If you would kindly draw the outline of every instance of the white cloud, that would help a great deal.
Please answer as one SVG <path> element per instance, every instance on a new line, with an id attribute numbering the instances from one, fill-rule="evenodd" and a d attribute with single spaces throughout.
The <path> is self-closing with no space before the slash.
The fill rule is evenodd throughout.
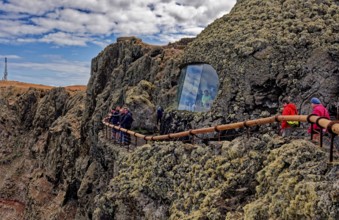
<path id="1" fill-rule="evenodd" d="M 163 41 L 167 39 L 179 40 L 180 35 L 186 35 L 190 36 L 197 35 L 206 26 L 217 18 L 230 11 L 231 7 L 235 4 L 236 0 L 227 1 L 197 0 L 193 1 L 185 0 L 146 0 L 142 1 L 132 0 L 74 0 L 70 1 L 66 0 L 10 0 L 0 3 L 0 17 L 0 42 L 9 39 L 10 41 L 33 42 L 34 37 L 39 42 L 45 42 L 54 43 L 60 45 L 85 45 L 89 42 L 98 42 L 105 39 L 97 36 L 104 36 L 108 37 L 112 35 L 121 36 L 129 36 L 127 35 L 139 36 L 154 35 L 165 36 L 164 39 L 158 39 L 158 41 Z M 176 33 L 180 33 L 176 39 L 174 37 Z M 60 39 L 63 35 L 64 39 Z"/>
<path id="2" fill-rule="evenodd" d="M 29 35 L 37 35 L 45 33 L 47 29 L 35 25 L 24 23 L 23 21 L 19 20 L 0 20 L 0 37 L 5 38 L 11 39 L 15 39 L 17 37 Z"/>
<path id="3" fill-rule="evenodd" d="M 0 55 L 1 60 L 2 58 L 13 59 L 21 59 L 21 57 L 16 55 Z"/>
<path id="4" fill-rule="evenodd" d="M 89 39 L 85 37 L 78 36 L 74 36 L 74 35 L 61 32 L 57 32 L 59 33 L 53 33 L 46 35 L 38 41 L 48 43 L 53 43 L 59 45 L 68 45 L 85 46 L 87 41 L 89 41 Z"/>
<path id="5" fill-rule="evenodd" d="M 86 84 L 90 74 L 90 63 L 86 57 L 91 57 L 94 50 L 83 46 L 90 45 L 97 45 L 103 48 L 114 41 L 118 36 L 135 36 L 153 44 L 166 44 L 188 37 L 196 37 L 205 27 L 216 19 L 230 11 L 237 0 L 214 1 L 210 0 L 7 0 L 0 2 L 0 29 L 1 59 L 7 57 L 10 61 L 8 66 L 10 79 L 52 85 Z M 72 52 L 68 52 L 70 48 L 77 48 L 82 47 L 81 54 L 76 54 Z M 74 58 L 81 60 L 87 59 L 87 62 L 73 61 Z M 47 51 L 51 55 L 41 55 Z M 40 43 L 48 43 L 50 47 L 45 45 Z M 11 51 L 16 51 L 17 55 Z M 35 61 L 40 59 L 40 63 Z M 101 49 L 94 46 L 95 49 Z"/>
<path id="6" fill-rule="evenodd" d="M 56 62 L 40 63 L 29 62 L 19 63 L 11 63 L 11 68 L 14 69 L 24 69 L 29 67 L 32 70 L 43 70 L 47 72 L 49 71 L 54 72 L 56 72 L 61 75 L 89 75 L 89 70 L 90 70 L 89 66 L 87 62 L 79 62 L 71 61 L 73 62 L 63 61 L 60 60 Z"/>

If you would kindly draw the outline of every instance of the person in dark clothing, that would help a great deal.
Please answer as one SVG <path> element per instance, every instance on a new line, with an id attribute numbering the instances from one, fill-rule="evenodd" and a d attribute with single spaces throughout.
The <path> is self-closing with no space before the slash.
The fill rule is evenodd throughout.
<path id="1" fill-rule="evenodd" d="M 158 126 L 159 122 L 160 122 L 160 124 L 163 116 L 164 109 L 163 111 L 163 109 L 160 105 L 157 109 L 157 122 L 156 122 Z"/>
<path id="2" fill-rule="evenodd" d="M 119 125 L 120 121 L 120 116 L 121 118 L 120 111 L 120 106 L 117 106 L 116 108 L 112 110 L 112 114 L 109 121 L 110 121 L 110 123 L 116 126 Z M 118 140 L 118 133 L 119 133 L 117 129 L 113 128 L 112 129 L 112 139 L 114 140 Z"/>
<path id="3" fill-rule="evenodd" d="M 121 118 L 120 126 L 123 128 L 128 129 L 128 130 L 131 129 L 131 126 L 134 120 L 133 121 L 132 113 L 125 107 L 123 110 L 123 114 Z M 130 134 L 129 134 L 125 132 L 121 132 L 121 136 L 120 140 L 122 144 L 124 144 L 129 145 L 131 141 Z"/>

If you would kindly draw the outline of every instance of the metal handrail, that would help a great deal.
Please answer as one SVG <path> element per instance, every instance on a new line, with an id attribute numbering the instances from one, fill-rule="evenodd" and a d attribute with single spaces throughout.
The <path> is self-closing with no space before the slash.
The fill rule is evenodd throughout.
<path id="1" fill-rule="evenodd" d="M 161 141 L 194 135 L 206 133 L 218 132 L 227 130 L 231 130 L 241 128 L 245 128 L 277 122 L 287 121 L 291 121 L 308 122 L 312 124 L 315 124 L 320 127 L 326 129 L 334 136 L 339 134 L 339 121 L 332 121 L 328 119 L 315 115 L 311 114 L 312 115 L 278 115 L 269 117 L 250 120 L 228 124 L 217 125 L 212 127 L 207 127 L 203 128 L 193 129 L 176 133 L 172 133 L 163 135 L 145 135 L 123 128 L 119 126 L 108 123 L 109 117 L 105 117 L 102 121 L 103 124 L 111 128 L 115 128 L 116 129 L 134 136 L 134 137 L 142 139 L 146 141 Z M 330 154 L 330 162 L 334 161 L 333 160 L 333 141 L 331 141 Z M 311 133 L 311 139 L 313 134 L 313 130 Z"/>

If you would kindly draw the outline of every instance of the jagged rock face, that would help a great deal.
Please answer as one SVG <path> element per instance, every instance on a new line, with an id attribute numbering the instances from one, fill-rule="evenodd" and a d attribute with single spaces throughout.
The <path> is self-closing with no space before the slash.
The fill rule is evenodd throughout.
<path id="1" fill-rule="evenodd" d="M 122 155 L 119 173 L 111 181 L 107 192 L 95 200 L 95 206 L 94 219 L 241 219 L 267 219 L 271 218 L 294 219 L 335 219 L 339 217 L 338 200 L 338 166 L 327 166 L 327 155 L 319 148 L 306 140 L 295 140 L 290 142 L 278 137 L 272 137 L 265 135 L 260 138 L 238 138 L 231 142 L 215 143 L 209 146 L 185 144 L 176 142 L 162 143 L 155 143 L 136 149 L 132 154 Z"/>
<path id="2" fill-rule="evenodd" d="M 146 45 L 134 37 L 118 39 L 117 43 L 110 45 L 92 60 L 91 78 L 88 85 L 81 137 L 85 148 L 89 150 L 91 157 L 105 152 L 98 143 L 98 133 L 102 126 L 101 119 L 116 105 L 127 105 L 133 113 L 135 120 L 133 127 L 153 131 L 155 120 L 155 107 L 160 104 L 165 108 L 166 114 L 160 132 L 173 132 L 224 123 L 246 120 L 250 118 L 268 117 L 279 112 L 279 100 L 289 95 L 296 104 L 301 114 L 309 114 L 311 110 L 308 104 L 311 96 L 317 96 L 328 106 L 337 101 L 338 67 L 338 14 L 338 1 L 274 1 L 244 0 L 239 2 L 230 13 L 210 24 L 196 39 L 182 41 L 179 45 L 170 45 L 162 47 Z M 176 92 L 181 65 L 198 62 L 209 63 L 216 69 L 220 80 L 219 92 L 211 111 L 206 113 L 193 113 L 176 111 Z M 96 218 L 109 218 L 113 215 L 122 219 L 125 213 L 135 209 L 135 216 L 142 214 L 146 219 L 148 215 L 138 204 L 151 204 L 149 209 L 159 214 L 153 218 L 166 218 L 170 206 L 166 205 L 153 204 L 149 197 L 145 199 L 136 198 L 131 200 L 128 193 L 127 200 L 116 210 L 107 203 L 111 211 L 94 211 Z M 107 181 L 110 175 L 97 179 L 94 170 L 100 173 L 106 162 L 91 164 L 86 180 L 80 191 L 80 195 L 86 195 L 85 190 L 95 183 Z M 93 192 L 89 189 L 88 200 L 80 198 L 83 208 L 89 212 L 93 211 L 89 201 L 93 201 Z M 271 128 L 264 128 L 263 133 L 275 133 Z M 179 215 L 186 209 L 177 207 Z M 242 217 L 243 213 L 234 213 L 233 219 L 238 215 Z M 262 216 L 272 214 L 266 211 Z M 252 211 L 245 215 L 250 217 Z M 228 216 L 232 220 L 232 213 Z"/>
<path id="3" fill-rule="evenodd" d="M 15 88 L 1 89 L 0 99 L 3 105 L 0 114 L 1 143 L 0 147 L 1 151 L 0 176 L 0 217 L 5 219 L 11 215 L 15 219 L 49 219 L 53 218 L 64 219 L 73 219 L 76 214 L 76 195 L 72 191 L 72 187 L 76 182 L 76 173 L 85 172 L 82 163 L 76 165 L 76 161 L 81 161 L 84 156 L 84 149 L 80 148 L 80 120 L 84 106 L 84 93 L 69 93 L 63 87 L 50 90 L 32 89 L 18 92 Z M 12 210 L 10 215 L 7 210 Z"/>
<path id="4" fill-rule="evenodd" d="M 61 88 L 52 90 L 43 97 L 39 102 L 34 122 L 35 128 L 30 139 L 34 141 L 30 147 L 31 154 L 38 164 L 31 178 L 28 188 L 28 193 L 27 213 L 30 218 L 60 218 L 71 219 L 75 217 L 77 210 L 77 203 L 78 197 L 76 192 L 84 175 L 88 163 L 86 159 L 88 155 L 87 149 L 82 147 L 80 143 L 80 135 L 81 119 L 84 108 L 84 93 L 71 94 Z M 44 190 L 36 190 L 39 186 Z M 48 127 L 42 126 L 49 123 Z M 47 211 L 51 209 L 55 211 Z"/>
<path id="5" fill-rule="evenodd" d="M 287 0 L 273 1 L 243 0 L 238 2 L 230 14 L 215 21 L 195 39 L 187 39 L 165 46 L 146 45 L 136 38 L 120 38 L 117 43 L 110 45 L 92 60 L 91 76 L 86 93 L 70 94 L 61 88 L 48 91 L 31 89 L 21 94 L 1 92 L 0 137 L 5 142 L 0 142 L 0 217 L 6 218 L 4 205 L 13 205 L 17 218 L 32 219 L 169 219 L 226 219 L 282 218 L 287 219 L 338 219 L 338 166 L 327 166 L 326 154 L 308 142 L 299 140 L 291 142 L 266 136 L 247 140 L 242 137 L 231 142 L 215 143 L 208 146 L 174 143 L 153 143 L 137 149 L 132 153 L 105 140 L 101 121 L 111 108 L 117 105 L 127 105 L 133 113 L 135 120 L 133 127 L 150 131 L 154 130 L 156 105 L 162 105 L 167 112 L 160 132 L 172 132 L 253 118 L 269 116 L 278 112 L 278 102 L 283 96 L 290 95 L 304 115 L 309 113 L 307 102 L 311 96 L 318 96 L 326 106 L 337 100 L 339 50 L 338 1 L 314 0 L 297 1 Z M 196 62 L 209 63 L 216 69 L 220 79 L 220 90 L 211 112 L 195 113 L 176 111 L 176 92 L 181 65 Z M 266 127 L 264 133 L 274 133 Z M 16 97 L 9 102 L 8 96 Z"/>
<path id="6" fill-rule="evenodd" d="M 88 110 L 84 119 L 92 128 L 97 120 L 108 112 L 109 108 L 122 104 L 131 105 L 136 119 L 135 125 L 143 124 L 146 130 L 153 131 L 155 107 L 160 104 L 170 113 L 171 121 L 179 127 L 186 127 L 172 118 L 181 117 L 181 112 L 172 112 L 176 107 L 177 86 L 181 65 L 200 62 L 211 64 L 216 70 L 219 76 L 220 82 L 219 92 L 211 111 L 205 114 L 193 114 L 186 119 L 194 117 L 199 123 L 188 121 L 189 127 L 193 128 L 218 124 L 222 122 L 228 122 L 242 121 L 251 118 L 266 117 L 280 112 L 280 102 L 283 97 L 290 96 L 301 114 L 309 114 L 311 110 L 309 103 L 311 97 L 316 96 L 330 109 L 339 102 L 337 89 L 339 69 L 339 30 L 338 1 L 326 1 L 308 0 L 303 2 L 291 0 L 271 0 L 267 1 L 251 0 L 239 1 L 230 13 L 212 23 L 194 39 L 181 42 L 185 46 L 172 48 L 167 47 L 153 47 L 144 44 L 135 38 L 122 38 L 115 44 L 109 46 L 92 61 L 92 76 L 90 80 L 87 101 Z M 144 80 L 155 89 L 146 91 L 144 95 L 131 94 L 130 90 L 136 91 L 140 80 Z M 146 112 L 137 110 L 141 100 L 148 111 Z M 128 103 L 134 98 L 139 101 Z M 209 117 L 213 116 L 213 120 L 204 120 Z M 163 128 L 162 133 L 167 131 Z"/>
<path id="7" fill-rule="evenodd" d="M 305 141 L 300 141 L 287 144 L 278 149 L 273 150 L 268 157 L 264 168 L 256 174 L 256 180 L 260 183 L 256 188 L 257 196 L 255 200 L 244 207 L 244 215 L 249 219 L 257 218 L 262 219 L 268 218 L 297 219 L 309 218 L 314 219 L 335 219 L 339 217 L 338 188 L 338 166 L 331 167 L 326 164 L 327 155 L 320 151 L 316 151 Z"/>
<path id="8" fill-rule="evenodd" d="M 221 112 L 225 115 L 235 115 L 236 122 L 249 116 L 255 118 L 259 116 L 261 111 L 267 111 L 272 114 L 280 113 L 278 109 L 279 100 L 286 96 L 291 96 L 302 114 L 310 114 L 309 99 L 315 95 L 320 98 L 326 106 L 334 105 L 338 100 L 339 59 L 338 61 L 339 43 L 338 17 L 339 2 L 327 0 L 322 1 L 314 0 L 299 1 L 293 0 L 271 0 L 267 1 L 251 0 L 238 1 L 229 14 L 217 20 L 210 25 L 189 45 L 184 54 L 183 62 L 187 63 L 200 61 L 211 64 L 218 72 L 221 82 L 218 100 L 213 103 L 214 112 Z"/>
<path id="9" fill-rule="evenodd" d="M 23 149 L 24 142 L 21 137 L 20 131 L 17 126 L 20 125 L 20 121 L 16 116 L 15 111 L 9 103 L 10 97 L 15 96 L 19 94 L 9 89 L 6 91 L 0 87 L 0 102 L 1 106 L 0 117 L 0 219 L 23 219 L 25 206 L 24 206 L 23 202 L 26 198 L 25 188 L 26 178 L 20 175 L 24 170 L 21 164 L 25 163 L 23 159 Z"/>
<path id="10" fill-rule="evenodd" d="M 130 38 L 120 38 L 116 44 L 110 45 L 95 58 L 92 61 L 91 77 L 88 86 L 85 111 L 83 119 L 84 126 L 83 131 L 83 136 L 90 131 L 94 134 L 90 137 L 95 137 L 97 132 L 93 132 L 101 128 L 101 120 L 111 109 L 117 106 L 125 106 L 129 107 L 134 117 L 135 123 L 131 126 L 153 131 L 155 122 L 155 111 L 157 105 L 163 105 L 169 107 L 174 101 L 176 97 L 176 81 L 179 76 L 178 57 L 183 53 L 179 43 L 163 47 L 147 45 L 143 43 L 138 39 L 132 37 Z M 93 143 L 93 140 L 86 139 L 86 143 Z M 183 40 L 185 46 L 189 40 Z"/>

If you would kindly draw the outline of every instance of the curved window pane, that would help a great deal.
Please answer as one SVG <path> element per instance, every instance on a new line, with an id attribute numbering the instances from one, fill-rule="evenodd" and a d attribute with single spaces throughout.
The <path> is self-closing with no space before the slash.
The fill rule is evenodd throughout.
<path id="1" fill-rule="evenodd" d="M 210 110 L 212 104 L 216 96 L 218 89 L 219 85 L 219 81 L 218 76 L 216 72 L 213 67 L 207 64 L 192 64 L 188 65 L 181 70 L 181 75 L 179 80 L 178 97 L 178 110 L 185 110 L 197 112 L 207 111 Z"/>

